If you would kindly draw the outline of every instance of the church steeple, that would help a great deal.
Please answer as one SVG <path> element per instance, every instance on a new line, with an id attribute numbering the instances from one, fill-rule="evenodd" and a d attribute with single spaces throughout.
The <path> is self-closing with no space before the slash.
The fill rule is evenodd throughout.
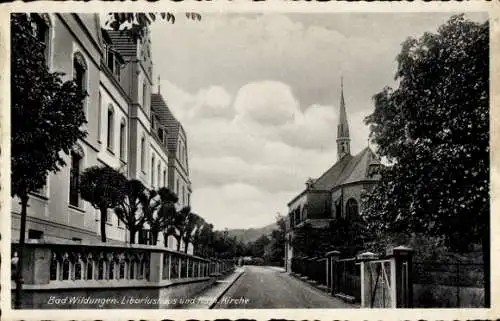
<path id="1" fill-rule="evenodd" d="M 344 156 L 350 153 L 350 141 L 349 130 L 346 113 L 345 103 L 343 91 L 343 77 L 341 77 L 341 95 L 340 100 L 339 121 L 337 133 L 337 149 L 338 161 Z"/>

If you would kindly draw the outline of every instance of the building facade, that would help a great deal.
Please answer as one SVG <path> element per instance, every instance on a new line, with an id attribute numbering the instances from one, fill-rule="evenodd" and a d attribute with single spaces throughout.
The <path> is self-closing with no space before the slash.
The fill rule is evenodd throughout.
<path id="1" fill-rule="evenodd" d="M 285 256 L 285 260 L 288 270 L 290 270 L 292 257 L 301 255 L 292 245 L 292 241 L 295 229 L 307 223 L 318 229 L 327 227 L 331 221 L 340 218 L 352 218 L 361 214 L 360 204 L 363 193 L 372 189 L 379 178 L 378 173 L 380 162 L 370 148 L 366 147 L 356 155 L 351 155 L 349 129 L 342 85 L 341 91 L 339 117 L 339 123 L 337 129 L 337 161 L 317 179 L 307 179 L 305 189 L 288 203 L 287 230 Z"/>
<path id="2" fill-rule="evenodd" d="M 84 102 L 84 110 L 87 120 L 87 137 L 77 143 L 66 160 L 67 165 L 55 174 L 49 174 L 46 186 L 30 196 L 26 230 L 28 239 L 44 239 L 52 242 L 69 241 L 100 242 L 100 214 L 89 203 L 82 200 L 78 193 L 79 176 L 84 169 L 94 165 L 107 165 L 119 170 L 129 178 L 139 179 L 148 189 L 157 189 L 164 186 L 175 192 L 179 188 L 180 207 L 189 204 L 191 190 L 187 163 L 187 139 L 181 124 L 177 120 L 174 125 L 157 120 L 167 113 L 175 119 L 166 104 L 153 106 L 152 102 L 162 98 L 160 94 L 152 94 L 153 82 L 153 66 L 149 34 L 135 42 L 127 34 L 102 29 L 99 14 L 69 14 L 31 14 L 36 28 L 41 34 L 38 38 L 45 43 L 47 63 L 50 70 L 64 73 L 63 80 L 74 79 L 87 96 Z M 126 227 L 110 209 L 106 221 L 108 242 L 129 243 Z M 12 199 L 12 239 L 14 243 L 19 237 L 20 207 L 17 199 Z M 146 243 L 148 238 L 147 225 L 145 230 L 137 236 L 136 243 Z M 164 241 L 161 235 L 157 245 L 176 249 L 175 242 Z M 180 142 L 173 149 L 169 147 L 172 141 Z"/>

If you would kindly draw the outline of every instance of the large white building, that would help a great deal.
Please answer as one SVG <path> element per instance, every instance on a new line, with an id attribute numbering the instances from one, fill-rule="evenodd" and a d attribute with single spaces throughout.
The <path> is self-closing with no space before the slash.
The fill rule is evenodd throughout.
<path id="1" fill-rule="evenodd" d="M 165 186 L 169 188 L 179 196 L 179 207 L 189 205 L 191 189 L 188 166 L 186 134 L 181 124 L 177 121 L 159 93 L 153 95 L 153 65 L 148 34 L 140 40 L 134 41 L 125 33 L 102 30 L 99 14 L 41 14 L 33 15 L 41 39 L 46 45 L 47 63 L 51 71 L 64 72 L 64 80 L 73 79 L 88 95 L 84 103 L 88 134 L 86 138 L 78 142 L 66 160 L 67 165 L 56 174 L 49 174 L 46 187 L 30 196 L 27 220 L 27 238 L 54 241 L 68 240 L 100 242 L 100 215 L 90 204 L 82 200 L 78 193 L 79 176 L 84 169 L 94 165 L 107 165 L 120 170 L 129 177 L 141 180 L 147 188 L 154 189 Z M 106 231 L 108 242 L 128 242 L 129 233 L 110 209 Z M 12 199 L 12 239 L 14 243 L 19 237 L 20 211 L 19 200 Z M 165 242 L 160 234 L 158 245 L 176 249 L 177 245 L 174 238 Z M 147 242 L 149 232 L 143 231 L 137 235 L 137 243 Z M 188 247 L 188 252 L 192 252 L 192 247 Z"/>

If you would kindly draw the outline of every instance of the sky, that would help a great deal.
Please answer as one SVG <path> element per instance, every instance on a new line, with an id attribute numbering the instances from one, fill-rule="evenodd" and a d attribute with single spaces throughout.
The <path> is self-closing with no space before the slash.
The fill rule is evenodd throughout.
<path id="1" fill-rule="evenodd" d="M 154 64 L 154 74 L 161 77 L 159 89 L 173 113 L 181 121 L 188 135 L 188 154 L 193 193 L 191 197 L 192 209 L 214 225 L 216 229 L 261 227 L 273 223 L 278 213 L 287 215 L 287 203 L 304 189 L 306 180 L 310 177 L 317 178 L 336 161 L 336 134 L 340 94 L 340 83 L 343 76 L 345 102 L 351 137 L 351 153 L 356 154 L 368 145 L 369 129 L 362 120 L 373 111 L 372 97 L 386 86 L 393 86 L 397 55 L 400 51 L 402 42 L 409 36 L 417 37 L 428 31 L 433 32 L 450 17 L 451 13 L 428 13 L 241 14 L 203 14 L 201 21 L 190 21 L 179 14 L 175 23 L 157 22 L 151 26 L 152 53 Z M 485 22 L 487 15 L 478 13 L 467 15 L 473 20 Z"/>

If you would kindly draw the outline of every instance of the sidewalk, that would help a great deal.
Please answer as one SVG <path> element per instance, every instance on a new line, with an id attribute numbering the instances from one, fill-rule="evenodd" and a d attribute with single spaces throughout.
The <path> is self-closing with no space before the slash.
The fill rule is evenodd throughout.
<path id="1" fill-rule="evenodd" d="M 264 266 L 267 268 L 274 270 L 278 272 L 285 273 L 286 271 L 284 267 L 272 266 Z"/>
<path id="2" fill-rule="evenodd" d="M 345 305 L 345 308 L 360 308 L 360 304 L 355 302 L 351 300 L 349 296 L 345 295 L 337 295 L 333 296 L 329 293 L 327 288 L 326 285 L 320 284 L 319 284 L 315 281 L 313 281 L 304 276 L 301 276 L 298 274 L 292 272 L 288 274 L 297 280 L 300 281 L 309 286 L 322 292 L 332 298 L 334 298 L 340 302 Z"/>
<path id="3" fill-rule="evenodd" d="M 183 307 L 183 308 L 188 309 L 211 309 L 217 302 L 229 289 L 244 273 L 244 269 L 238 266 L 233 273 L 220 280 L 217 280 L 214 285 L 204 291 L 197 296 L 197 302 L 194 304 L 190 304 Z"/>

